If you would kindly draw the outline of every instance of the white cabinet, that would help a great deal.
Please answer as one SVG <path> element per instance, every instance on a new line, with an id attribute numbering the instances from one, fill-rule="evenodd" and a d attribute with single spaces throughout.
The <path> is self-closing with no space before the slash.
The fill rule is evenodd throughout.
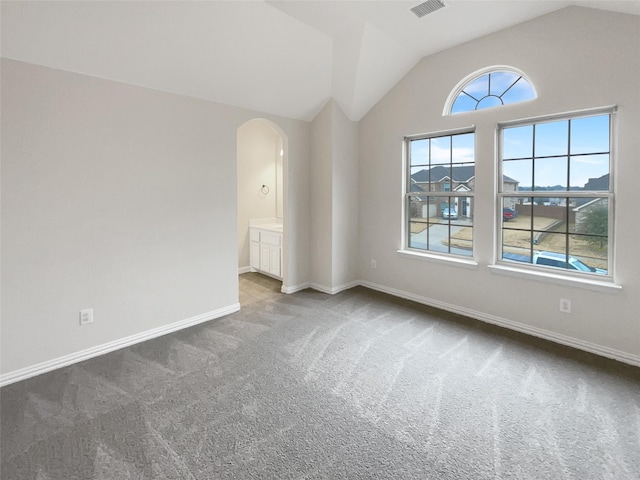
<path id="1" fill-rule="evenodd" d="M 252 271 L 258 271 L 280 279 L 282 278 L 282 233 L 253 227 L 250 230 L 250 264 Z"/>

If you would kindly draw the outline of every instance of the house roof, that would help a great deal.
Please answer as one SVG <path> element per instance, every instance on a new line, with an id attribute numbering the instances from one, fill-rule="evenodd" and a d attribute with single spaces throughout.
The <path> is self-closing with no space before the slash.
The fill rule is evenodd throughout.
<path id="1" fill-rule="evenodd" d="M 609 189 L 609 173 L 597 178 L 590 178 L 584 186 L 584 190 L 600 191 Z"/>
<path id="2" fill-rule="evenodd" d="M 302 120 L 311 120 L 330 98 L 334 98 L 351 120 L 359 120 L 401 79 L 424 57 L 570 6 L 584 6 L 640 15 L 640 2 L 601 0 L 496 0 L 477 2 L 465 0 L 446 0 L 445 7 L 418 19 L 410 10 L 421 0 L 303 1 L 270 0 L 250 1 L 212 1 L 198 2 L 76 1 L 2 1 L 1 5 L 2 57 L 184 95 Z"/>
<path id="3" fill-rule="evenodd" d="M 415 182 L 424 183 L 435 183 L 443 181 L 447 179 L 457 183 L 467 183 L 475 177 L 475 166 L 471 165 L 466 165 L 454 166 L 450 168 L 438 165 L 440 166 L 435 166 L 430 169 L 423 169 L 411 175 L 411 177 Z M 518 181 L 503 174 L 503 181 L 506 183 L 519 183 Z M 430 175 L 432 179 L 428 179 Z"/>

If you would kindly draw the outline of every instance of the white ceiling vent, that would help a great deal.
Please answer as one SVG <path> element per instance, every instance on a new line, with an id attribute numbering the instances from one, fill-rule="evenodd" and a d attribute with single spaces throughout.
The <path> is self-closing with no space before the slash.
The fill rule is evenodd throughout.
<path id="1" fill-rule="evenodd" d="M 442 0 L 428 0 L 410 9 L 419 19 L 442 8 L 446 6 Z"/>

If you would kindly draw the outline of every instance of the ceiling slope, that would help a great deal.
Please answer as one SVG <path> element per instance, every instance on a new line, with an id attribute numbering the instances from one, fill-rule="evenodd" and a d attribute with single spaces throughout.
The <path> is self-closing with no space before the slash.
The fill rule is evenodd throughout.
<path id="1" fill-rule="evenodd" d="M 1 53 L 3 57 L 204 99 L 297 119 L 311 120 L 328 99 L 334 98 L 351 120 L 359 120 L 423 57 L 571 5 L 579 5 L 640 15 L 640 0 L 569 1 L 565 0 L 445 0 L 446 7 L 419 19 L 409 9 L 421 2 L 401 0 L 325 1 L 236 0 L 232 1 L 149 1 L 50 1 L 44 2 L 2 1 L 1 30 Z"/>

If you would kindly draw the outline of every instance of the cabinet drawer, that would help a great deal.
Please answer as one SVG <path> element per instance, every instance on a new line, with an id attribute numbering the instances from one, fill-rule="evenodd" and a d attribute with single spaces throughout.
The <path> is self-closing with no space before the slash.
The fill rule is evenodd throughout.
<path id="1" fill-rule="evenodd" d="M 250 241 L 257 242 L 261 241 L 260 240 L 260 231 L 254 229 L 250 229 Z"/>
<path id="2" fill-rule="evenodd" d="M 281 243 L 281 235 L 273 233 L 263 231 L 261 232 L 260 233 L 260 240 L 262 244 L 266 244 L 276 246 L 280 247 Z"/>

